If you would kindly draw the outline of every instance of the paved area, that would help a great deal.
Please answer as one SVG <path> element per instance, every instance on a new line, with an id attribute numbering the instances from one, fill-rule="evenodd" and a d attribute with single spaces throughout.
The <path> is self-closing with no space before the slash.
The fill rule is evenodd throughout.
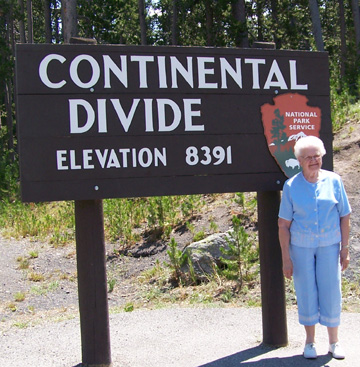
<path id="1" fill-rule="evenodd" d="M 304 337 L 303 327 L 298 324 L 296 311 L 287 311 L 289 346 L 282 348 L 270 348 L 261 345 L 262 335 L 261 308 L 255 308 L 205 308 L 176 308 L 148 311 L 144 310 L 111 315 L 110 321 L 111 343 L 113 367 L 231 367 L 235 366 L 248 367 L 307 367 L 355 367 L 360 366 L 360 314 L 343 313 L 340 335 L 343 346 L 347 353 L 346 360 L 334 360 L 327 352 L 327 329 L 319 325 L 317 329 L 317 349 L 320 356 L 315 360 L 305 360 L 302 356 Z M 80 328 L 78 319 L 24 329 L 11 329 L 0 336 L 0 366 L 9 367 L 80 367 L 81 356 Z"/>

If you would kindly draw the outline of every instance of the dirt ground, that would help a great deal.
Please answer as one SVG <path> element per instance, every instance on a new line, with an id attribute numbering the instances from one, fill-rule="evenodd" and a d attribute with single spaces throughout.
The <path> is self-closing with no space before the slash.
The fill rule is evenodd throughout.
<path id="1" fill-rule="evenodd" d="M 334 152 L 334 171 L 341 175 L 347 192 L 352 209 L 351 220 L 350 247 L 351 253 L 351 261 L 348 274 L 356 276 L 359 281 L 358 276 L 360 272 L 360 185 L 360 119 L 350 121 L 344 126 L 342 130 L 335 135 L 333 146 Z"/>
<path id="2" fill-rule="evenodd" d="M 38 323 L 45 320 L 60 320 L 70 318 L 77 314 L 78 310 L 76 271 L 76 252 L 74 244 L 55 248 L 46 243 L 35 242 L 25 238 L 20 240 L 6 239 L 0 236 L 0 333 L 14 326 L 24 327 Z M 353 210 L 351 222 L 351 265 L 344 275 L 349 278 L 359 279 L 360 269 L 360 151 L 360 120 L 354 120 L 348 122 L 334 138 L 334 171 L 342 176 Z M 124 307 L 125 303 L 132 299 L 136 298 L 136 291 L 133 280 L 142 271 L 153 267 L 157 262 L 167 261 L 166 244 L 158 243 L 154 245 L 141 247 L 131 256 L 114 256 L 114 249 L 118 249 L 118 244 L 106 244 L 108 258 L 107 262 L 108 274 L 108 281 L 113 279 L 115 284 L 113 292 L 109 293 L 109 307 Z M 216 222 L 219 232 L 228 230 L 231 223 L 232 216 L 239 213 L 238 205 L 232 200 L 235 194 L 225 194 L 205 197 L 207 204 L 204 211 L 194 219 L 193 223 L 197 231 L 202 230 L 208 231 L 210 221 Z M 176 229 L 171 235 L 175 239 L 181 248 L 191 242 L 192 234 L 185 227 Z M 255 222 L 246 223 L 247 229 L 256 231 L 256 207 L 254 213 Z M 152 256 L 137 256 L 151 252 Z"/>

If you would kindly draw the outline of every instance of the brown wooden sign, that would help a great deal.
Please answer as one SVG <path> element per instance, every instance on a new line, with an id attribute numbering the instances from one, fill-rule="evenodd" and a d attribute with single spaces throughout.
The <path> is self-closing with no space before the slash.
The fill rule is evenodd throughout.
<path id="1" fill-rule="evenodd" d="M 289 165 L 282 167 L 270 144 L 286 144 L 289 137 L 303 132 L 307 135 L 319 135 L 324 141 L 328 154 L 324 161 L 325 168 L 332 169 L 328 58 L 327 53 L 254 49 L 80 45 L 16 45 L 17 108 L 22 195 L 23 201 L 80 200 L 122 197 L 223 192 L 280 190 L 288 175 L 284 167 L 290 170 L 296 169 L 296 163 L 285 157 Z M 296 134 L 286 134 L 286 141 L 265 133 L 264 118 L 275 124 L 282 119 L 288 121 L 288 127 L 280 127 L 283 133 L 295 126 Z M 307 111 L 318 111 L 319 120 L 309 123 L 299 120 Z M 284 108 L 284 100 L 295 97 L 296 101 L 307 100 Z M 317 130 L 313 133 L 307 126 L 315 125 Z"/>

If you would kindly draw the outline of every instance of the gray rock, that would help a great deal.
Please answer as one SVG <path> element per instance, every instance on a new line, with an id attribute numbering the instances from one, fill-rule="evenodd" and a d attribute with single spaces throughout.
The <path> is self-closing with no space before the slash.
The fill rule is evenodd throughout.
<path id="1" fill-rule="evenodd" d="M 229 232 L 224 233 L 211 235 L 204 239 L 200 241 L 192 243 L 184 249 L 184 253 L 189 257 L 192 262 L 196 276 L 200 279 L 206 278 L 206 276 L 214 273 L 215 269 L 215 265 L 219 265 L 221 262 L 221 258 L 229 258 L 228 256 L 224 255 L 220 248 L 229 249 L 228 240 L 225 238 L 229 238 Z M 188 272 L 189 268 L 188 264 L 185 264 L 182 269 L 183 272 Z"/>

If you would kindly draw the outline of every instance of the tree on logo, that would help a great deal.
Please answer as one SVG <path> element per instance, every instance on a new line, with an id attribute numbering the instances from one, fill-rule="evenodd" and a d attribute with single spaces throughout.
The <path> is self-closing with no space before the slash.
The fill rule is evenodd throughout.
<path id="1" fill-rule="evenodd" d="M 288 140 L 288 138 L 285 132 L 286 127 L 284 123 L 284 115 L 280 115 L 280 111 L 281 110 L 277 109 L 274 111 L 275 117 L 272 121 L 272 126 L 273 126 L 271 130 L 272 138 L 274 139 L 273 142 L 276 146 L 278 151 L 280 151 L 280 146 L 286 144 Z"/>

